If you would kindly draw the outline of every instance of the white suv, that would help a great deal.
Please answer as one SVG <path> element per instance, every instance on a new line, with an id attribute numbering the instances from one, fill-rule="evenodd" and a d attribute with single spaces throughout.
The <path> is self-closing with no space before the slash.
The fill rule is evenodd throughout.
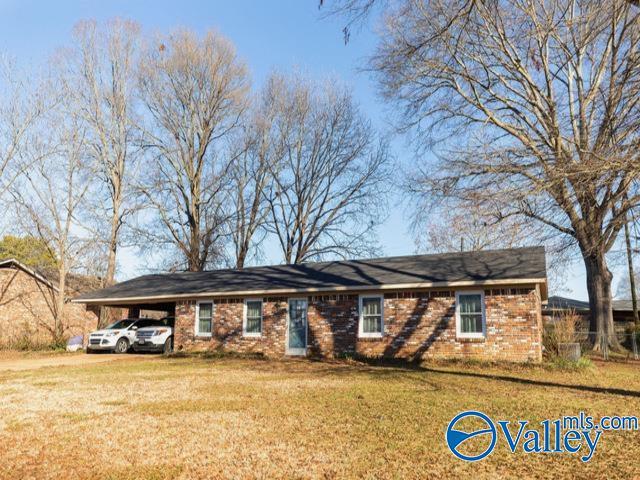
<path id="1" fill-rule="evenodd" d="M 87 353 L 92 353 L 96 351 L 111 351 L 117 353 L 126 353 L 134 342 L 136 331 L 141 328 L 148 327 L 154 325 L 161 325 L 161 321 L 154 319 L 122 319 L 108 326 L 104 329 L 93 332 L 90 334 L 87 346 Z"/>
<path id="2" fill-rule="evenodd" d="M 173 349 L 173 340 L 174 318 L 168 317 L 161 320 L 159 324 L 138 329 L 136 332 L 135 341 L 132 345 L 134 352 L 155 352 L 170 353 Z"/>

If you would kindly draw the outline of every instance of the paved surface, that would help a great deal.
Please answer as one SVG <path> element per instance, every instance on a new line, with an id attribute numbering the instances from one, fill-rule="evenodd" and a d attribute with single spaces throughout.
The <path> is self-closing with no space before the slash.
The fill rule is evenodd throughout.
<path id="1" fill-rule="evenodd" d="M 4 358 L 0 357 L 0 371 L 6 370 L 15 371 L 28 370 L 46 367 L 71 366 L 78 366 L 117 361 L 126 359 L 143 358 L 150 359 L 157 355 L 141 354 L 111 354 L 107 353 L 93 354 L 90 355 L 81 353 L 72 355 L 52 355 L 33 358 L 27 357 L 12 357 Z"/>

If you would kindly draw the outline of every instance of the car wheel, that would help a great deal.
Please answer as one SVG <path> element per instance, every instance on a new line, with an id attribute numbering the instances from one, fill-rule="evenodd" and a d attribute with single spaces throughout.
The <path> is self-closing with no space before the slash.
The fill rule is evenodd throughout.
<path id="1" fill-rule="evenodd" d="M 115 348 L 115 353 L 123 354 L 128 352 L 129 346 L 129 342 L 124 338 L 122 338 L 117 341 Z"/>
<path id="2" fill-rule="evenodd" d="M 168 354 L 172 352 L 173 350 L 173 337 L 170 337 L 165 341 L 163 351 L 164 354 Z"/>

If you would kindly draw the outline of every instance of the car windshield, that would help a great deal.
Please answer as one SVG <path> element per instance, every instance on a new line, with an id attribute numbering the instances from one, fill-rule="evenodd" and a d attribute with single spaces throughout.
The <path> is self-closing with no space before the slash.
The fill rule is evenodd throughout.
<path id="1" fill-rule="evenodd" d="M 134 323 L 134 320 L 126 319 L 124 319 L 116 322 L 106 327 L 106 329 L 124 329 L 130 326 Z"/>
<path id="2" fill-rule="evenodd" d="M 161 321 L 157 319 L 142 319 L 137 321 L 136 320 L 135 325 L 138 329 L 148 327 L 157 326 L 162 325 Z"/>
<path id="3" fill-rule="evenodd" d="M 173 328 L 175 321 L 173 317 L 166 317 L 161 320 L 163 325 Z"/>

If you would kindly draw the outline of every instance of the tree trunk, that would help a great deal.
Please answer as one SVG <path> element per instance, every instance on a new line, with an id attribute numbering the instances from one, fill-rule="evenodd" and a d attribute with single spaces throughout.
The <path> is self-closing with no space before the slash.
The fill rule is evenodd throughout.
<path id="1" fill-rule="evenodd" d="M 628 216 L 624 226 L 628 267 L 632 304 L 634 321 L 634 325 L 637 329 L 640 325 L 640 320 L 638 312 L 637 298 L 635 281 L 635 277 L 633 265 L 632 250 L 629 228 L 628 221 Z"/>
<path id="2" fill-rule="evenodd" d="M 105 287 L 113 285 L 115 276 L 117 249 L 118 243 L 119 223 L 120 223 L 118 214 L 114 213 L 112 221 L 108 250 L 108 257 L 107 268 L 104 283 Z"/>
<path id="3" fill-rule="evenodd" d="M 103 287 L 107 287 L 114 284 L 115 275 L 119 227 L 119 214 L 114 212 L 111 223 L 111 229 L 108 247 L 107 269 L 103 283 Z M 110 321 L 108 307 L 100 307 L 98 322 L 98 328 L 104 328 Z M 119 207 L 117 211 L 119 212 Z"/>
<path id="4" fill-rule="evenodd" d="M 200 224 L 200 217 L 195 211 L 195 206 L 192 204 L 191 209 L 192 214 L 188 215 L 189 221 L 189 239 L 187 259 L 187 270 L 191 272 L 198 272 L 203 270 L 203 264 L 206 259 L 205 257 L 201 256 L 201 245 Z M 204 256 L 207 252 L 202 252 Z"/>
<path id="5" fill-rule="evenodd" d="M 244 266 L 246 259 L 247 253 L 247 249 L 244 244 L 239 248 L 239 250 L 236 257 L 236 269 L 240 270 L 244 268 Z"/>
<path id="6" fill-rule="evenodd" d="M 58 291 L 56 297 L 56 312 L 54 320 L 55 323 L 54 328 L 54 336 L 53 340 L 56 344 L 62 341 L 64 332 L 65 310 L 66 275 L 67 274 L 66 267 L 64 260 L 61 260 L 58 272 L 59 277 L 58 286 Z"/>
<path id="7" fill-rule="evenodd" d="M 583 251 L 582 254 L 586 269 L 586 274 L 590 311 L 590 320 L 589 337 L 595 351 L 601 351 L 604 342 L 613 350 L 621 350 L 621 346 L 616 337 L 613 323 L 611 282 L 613 277 L 607 266 L 604 251 Z"/>

